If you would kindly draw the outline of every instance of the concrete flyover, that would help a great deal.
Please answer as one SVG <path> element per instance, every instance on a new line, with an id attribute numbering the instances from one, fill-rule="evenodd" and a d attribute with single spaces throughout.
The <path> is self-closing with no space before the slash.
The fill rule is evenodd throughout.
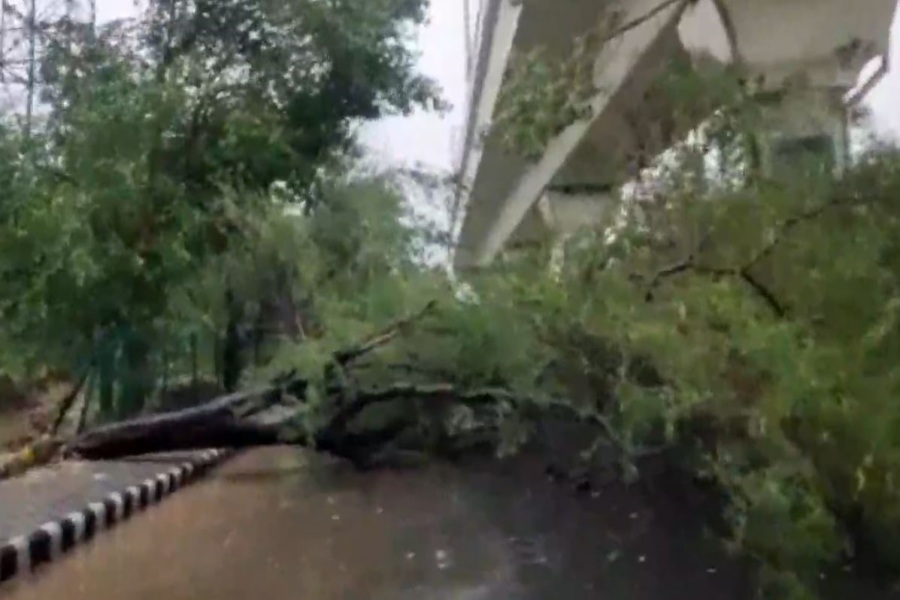
<path id="1" fill-rule="evenodd" d="M 675 57 L 685 57 L 741 66 L 763 92 L 776 92 L 764 110 L 762 144 L 764 164 L 772 165 L 793 148 L 811 144 L 825 147 L 840 163 L 847 155 L 847 109 L 887 70 L 890 29 L 897 0 L 857 0 L 850 9 L 844 0 L 609 0 L 469 0 L 468 15 L 477 15 L 468 31 L 470 90 L 466 135 L 459 168 L 462 185 L 456 200 L 454 219 L 459 225 L 454 263 L 460 269 L 489 263 L 505 248 L 551 235 L 561 235 L 580 225 L 604 219 L 611 199 L 634 172 L 633 155 L 658 154 L 685 132 L 677 126 L 666 128 L 667 140 L 642 130 L 640 123 L 657 123 L 670 117 L 673 106 L 647 92 Z M 592 115 L 569 126 L 549 142 L 538 160 L 525 160 L 503 148 L 499 136 L 490 129 L 511 57 L 539 46 L 561 58 L 568 55 L 576 38 L 601 22 L 608 11 L 616 11 L 622 32 L 598 51 L 594 71 L 595 94 L 590 101 Z M 875 58 L 882 62 L 869 81 L 858 86 L 861 70 Z"/>

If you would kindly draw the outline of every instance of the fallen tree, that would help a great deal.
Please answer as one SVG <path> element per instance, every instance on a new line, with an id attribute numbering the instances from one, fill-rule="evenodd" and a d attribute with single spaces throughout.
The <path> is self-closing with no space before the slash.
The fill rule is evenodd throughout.
<path id="1" fill-rule="evenodd" d="M 583 413 L 570 402 L 518 394 L 502 386 L 467 387 L 459 383 L 396 381 L 383 385 L 359 386 L 353 374 L 354 366 L 365 367 L 360 359 L 384 347 L 414 328 L 415 324 L 436 309 L 437 303 L 430 300 L 421 310 L 397 320 L 365 339 L 335 352 L 323 366 L 318 386 L 292 370 L 274 377 L 268 385 L 223 396 L 194 407 L 138 417 L 97 427 L 58 444 L 63 455 L 90 460 L 107 460 L 142 454 L 215 447 L 240 448 L 282 444 L 303 446 L 346 459 L 362 469 L 390 462 L 395 455 L 411 452 L 450 457 L 477 450 L 493 452 L 504 443 L 502 429 L 513 421 L 526 430 L 547 416 L 588 424 L 619 457 L 640 457 L 658 450 L 630 449 L 606 417 L 596 412 Z M 314 414 L 310 414 L 310 400 L 318 394 Z"/>
<path id="2" fill-rule="evenodd" d="M 90 460 L 115 459 L 133 455 L 214 447 L 242 448 L 283 444 L 305 446 L 348 459 L 359 467 L 368 467 L 379 457 L 380 451 L 404 433 L 419 426 L 418 415 L 408 414 L 392 419 L 382 426 L 360 431 L 353 428 L 355 418 L 371 407 L 391 402 L 410 400 L 424 404 L 431 410 L 457 405 L 481 408 L 506 401 L 509 397 L 504 390 L 479 390 L 467 392 L 448 384 L 422 385 L 399 384 L 376 390 L 359 391 L 352 402 L 335 409 L 326 424 L 313 433 L 306 432 L 297 423 L 298 411 L 285 403 L 286 398 L 296 398 L 287 391 L 292 387 L 306 388 L 304 380 L 294 379 L 285 387 L 276 386 L 225 396 L 194 408 L 132 419 L 99 427 L 77 437 L 65 444 L 67 455 Z M 422 451 L 433 449 L 426 448 L 423 440 Z"/>
<path id="3" fill-rule="evenodd" d="M 436 308 L 433 300 L 420 311 L 396 321 L 374 335 L 334 353 L 323 369 L 321 381 L 325 396 L 319 403 L 315 428 L 304 427 L 301 421 L 309 405 L 310 381 L 292 371 L 278 376 L 268 385 L 223 396 L 194 407 L 149 415 L 104 425 L 56 442 L 63 455 L 90 460 L 105 460 L 150 453 L 218 447 L 237 448 L 281 444 L 289 444 L 308 447 L 350 460 L 357 467 L 366 468 L 383 460 L 394 444 L 420 451 L 452 454 L 463 448 L 493 446 L 494 433 L 504 412 L 516 402 L 513 394 L 502 388 L 465 389 L 450 383 L 427 384 L 400 382 L 374 388 L 356 389 L 347 374 L 359 359 L 387 345 Z M 360 416 L 381 406 L 403 402 L 415 404 L 412 411 L 407 404 L 376 425 L 359 426 Z M 464 432 L 450 423 L 449 414 L 460 407 L 479 413 L 478 425 L 470 427 Z M 65 411 L 75 404 L 67 396 Z"/>

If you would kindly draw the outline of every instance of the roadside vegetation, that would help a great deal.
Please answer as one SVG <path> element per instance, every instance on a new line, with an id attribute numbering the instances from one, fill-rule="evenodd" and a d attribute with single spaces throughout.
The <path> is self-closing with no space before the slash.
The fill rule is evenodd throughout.
<path id="1" fill-rule="evenodd" d="M 686 117 L 718 106 L 705 128 L 647 167 L 628 194 L 616 199 L 615 222 L 566 239 L 563 263 L 550 269 L 551 244 L 516 250 L 477 273 L 450 274 L 442 259 L 453 248 L 437 214 L 456 190 L 441 175 L 366 169 L 353 138 L 358 125 L 390 113 L 443 108 L 436 88 L 416 73 L 408 35 L 424 17 L 425 0 L 272 3 L 249 0 L 156 0 L 140 19 L 94 30 L 76 23 L 55 23 L 59 38 L 41 62 L 43 112 L 30 123 L 6 114 L 0 122 L 0 366 L 4 383 L 0 419 L 28 408 L 18 397 L 48 381 L 68 385 L 35 424 L 27 458 L 42 439 L 54 448 L 103 457 L 156 447 L 148 434 L 118 446 L 107 444 L 121 420 L 200 405 L 222 393 L 270 385 L 292 413 L 274 429 L 241 426 L 230 403 L 227 422 L 211 419 L 210 436 L 181 442 L 296 443 L 334 452 L 370 468 L 394 456 L 456 456 L 478 448 L 506 454 L 525 447 L 548 414 L 581 422 L 594 434 L 582 460 L 613 462 L 619 478 L 640 485 L 645 460 L 663 458 L 695 484 L 721 494 L 727 544 L 760 566 L 761 597 L 816 598 L 820 572 L 860 564 L 890 580 L 900 566 L 900 252 L 900 154 L 892 146 L 872 144 L 840 175 L 805 163 L 778 177 L 760 168 L 753 148 L 758 108 L 735 74 L 673 66 L 655 93 L 672 95 Z M 541 68 L 537 57 L 525 57 L 511 77 L 497 125 L 510 150 L 532 157 L 561 124 L 559 106 L 570 119 L 584 117 L 584 85 L 565 85 L 580 69 Z M 274 401 L 271 395 L 249 394 L 255 410 Z M 566 98 L 530 93 L 536 89 L 573 90 Z M 65 416 L 74 432 L 59 433 Z"/>

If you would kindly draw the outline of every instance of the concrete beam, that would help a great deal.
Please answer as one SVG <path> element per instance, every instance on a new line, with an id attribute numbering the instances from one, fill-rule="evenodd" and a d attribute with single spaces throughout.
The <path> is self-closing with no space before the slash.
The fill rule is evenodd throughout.
<path id="1" fill-rule="evenodd" d="M 460 170 L 461 181 L 466 185 L 473 181 L 479 166 L 483 152 L 483 144 L 481 138 L 490 125 L 514 43 L 523 7 L 521 0 L 487 0 L 485 32 L 486 37 L 480 48 L 479 65 L 471 93 L 470 112 L 464 143 L 464 155 Z M 468 194 L 467 190 L 460 188 L 455 199 L 451 217 L 452 224 L 455 229 Z"/>
<path id="2" fill-rule="evenodd" d="M 613 200 L 609 195 L 593 194 L 572 194 L 550 191 L 543 193 L 537 203 L 537 207 L 544 223 L 550 231 L 559 236 L 566 236 L 575 232 L 582 227 L 599 225 L 605 222 L 614 204 Z"/>
<path id="3" fill-rule="evenodd" d="M 625 2 L 623 23 L 635 22 L 634 26 L 606 45 L 598 58 L 594 84 L 599 91 L 591 101 L 592 117 L 572 124 L 550 142 L 541 159 L 529 167 L 503 203 L 499 216 L 491 225 L 485 238 L 475 254 L 476 264 L 484 265 L 493 260 L 505 242 L 515 230 L 519 223 L 575 149 L 596 120 L 601 116 L 616 94 L 633 74 L 633 69 L 659 38 L 669 29 L 674 27 L 689 0 L 676 1 L 659 10 L 661 0 L 633 0 Z"/>
<path id="4" fill-rule="evenodd" d="M 539 199 L 536 206 L 543 222 L 554 238 L 550 260 L 551 272 L 559 273 L 565 259 L 565 248 L 567 240 L 582 227 L 600 226 L 608 221 L 612 209 L 615 204 L 613 198 L 607 194 L 575 194 L 547 191 Z"/>

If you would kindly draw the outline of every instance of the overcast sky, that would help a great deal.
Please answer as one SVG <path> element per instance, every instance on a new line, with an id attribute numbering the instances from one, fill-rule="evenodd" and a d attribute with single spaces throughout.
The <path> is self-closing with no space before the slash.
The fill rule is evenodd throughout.
<path id="1" fill-rule="evenodd" d="M 450 168 L 454 162 L 454 138 L 462 127 L 463 119 L 462 109 L 466 89 L 463 59 L 464 47 L 462 0 L 432 0 L 430 24 L 419 34 L 418 42 L 421 55 L 420 65 L 423 71 L 440 82 L 449 101 L 457 108 L 444 118 L 428 115 L 416 115 L 410 118 L 392 118 L 370 127 L 365 138 L 374 148 L 391 160 L 405 162 L 421 161 L 438 167 Z M 900 136 L 900 10 L 893 25 L 892 54 L 895 58 L 895 67 L 868 96 L 866 102 L 871 107 L 878 131 Z"/>
<path id="2" fill-rule="evenodd" d="M 429 23 L 419 34 L 417 39 L 421 70 L 436 79 L 442 87 L 446 98 L 454 106 L 454 110 L 442 117 L 430 114 L 419 114 L 406 118 L 391 118 L 366 128 L 363 137 L 370 147 L 388 162 L 407 163 L 422 163 L 444 169 L 452 168 L 457 147 L 455 141 L 460 135 L 464 116 L 462 112 L 466 87 L 464 71 L 464 34 L 462 0 L 432 0 Z M 892 51 L 896 65 L 884 80 L 870 94 L 866 102 L 872 109 L 878 131 L 900 136 L 900 18 L 895 18 Z M 101 21 L 127 15 L 134 11 L 134 0 L 98 0 L 98 11 Z"/>

